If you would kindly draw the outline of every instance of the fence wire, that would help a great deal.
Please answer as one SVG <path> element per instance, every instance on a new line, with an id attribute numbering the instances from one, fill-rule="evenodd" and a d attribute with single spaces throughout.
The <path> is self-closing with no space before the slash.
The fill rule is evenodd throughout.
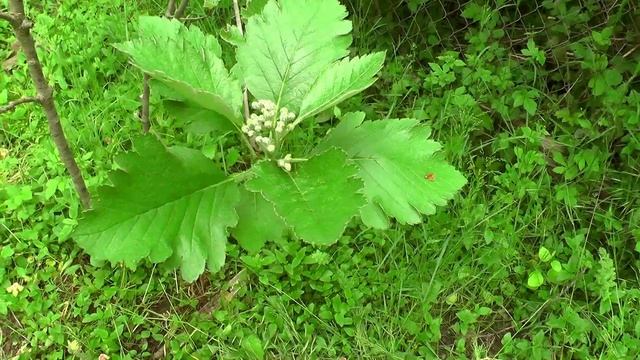
<path id="1" fill-rule="evenodd" d="M 615 33 L 620 35 L 612 38 L 611 55 L 627 57 L 635 54 L 640 46 L 640 3 L 636 0 L 497 0 L 492 1 L 474 0 L 406 0 L 400 1 L 348 0 L 353 12 L 367 19 L 378 19 L 376 28 L 364 32 L 373 32 L 383 38 L 390 34 L 394 39 L 394 51 L 401 53 L 412 44 L 436 49 L 443 48 L 463 51 L 468 44 L 469 35 L 487 29 L 504 31 L 502 41 L 504 46 L 513 49 L 525 48 L 529 39 L 534 39 L 555 67 L 547 70 L 556 70 L 567 62 L 566 56 L 572 56 L 567 47 L 588 36 L 594 31 L 601 31 L 609 26 L 617 27 Z"/>
<path id="2" fill-rule="evenodd" d="M 414 56 L 410 62 L 412 69 L 428 68 L 427 62 L 438 62 L 438 56 L 449 50 L 457 51 L 463 60 L 470 54 L 481 54 L 483 50 L 476 47 L 497 44 L 505 51 L 499 58 L 486 60 L 498 66 L 511 67 L 510 61 L 523 62 L 527 59 L 522 52 L 533 39 L 538 50 L 543 52 L 546 60 L 540 68 L 546 75 L 542 86 L 546 95 L 559 95 L 558 100 L 580 106 L 582 97 L 589 96 L 586 85 L 591 76 L 592 68 L 588 73 L 585 64 L 603 61 L 609 64 L 622 63 L 631 74 L 640 70 L 640 65 L 635 69 L 628 68 L 640 62 L 640 1 L 636 0 L 404 0 L 400 1 L 382 0 L 344 0 L 353 17 L 355 49 L 392 49 L 390 58 L 398 56 Z M 590 50 L 578 52 L 579 47 L 594 48 L 593 36 L 597 33 L 611 32 L 610 44 L 598 48 L 589 54 L 593 59 L 583 58 Z M 640 80 L 633 76 L 630 85 L 634 88 L 640 88 Z"/>

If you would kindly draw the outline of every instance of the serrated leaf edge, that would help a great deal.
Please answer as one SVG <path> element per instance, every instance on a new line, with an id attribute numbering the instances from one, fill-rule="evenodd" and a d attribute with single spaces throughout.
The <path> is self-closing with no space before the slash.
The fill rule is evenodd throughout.
<path id="1" fill-rule="evenodd" d="M 274 213 L 278 216 L 297 239 L 301 239 L 305 242 L 314 246 L 330 246 L 341 240 L 339 238 L 328 244 L 317 244 L 306 241 L 308 240 L 303 239 L 297 234 L 295 229 L 283 216 L 278 213 L 274 202 L 266 198 L 263 192 L 251 190 L 245 186 L 245 190 L 255 193 L 259 193 L 265 201 L 271 204 L 274 208 Z M 366 205 L 366 197 L 363 191 L 364 187 L 364 182 L 357 174 L 347 178 L 349 179 L 358 179 L 362 186 L 356 193 L 361 194 L 365 202 L 364 204 L 360 206 L 354 214 L 347 221 L 342 228 L 341 235 L 345 232 L 347 227 L 352 220 L 359 215 L 360 210 Z M 336 146 L 332 146 L 324 151 L 312 155 L 315 156 L 319 156 L 329 151 L 336 150 L 340 151 L 345 157 L 347 161 L 344 163 L 350 166 L 358 166 L 353 163 L 344 150 Z M 274 162 L 271 160 L 264 159 L 257 162 L 254 166 L 267 162 Z M 291 174 L 287 174 L 290 178 Z"/>
<path id="2" fill-rule="evenodd" d="M 431 138 L 431 134 L 430 127 L 423 124 L 418 120 L 414 118 L 400 118 L 388 119 L 366 120 L 363 118 L 354 127 L 360 127 L 369 122 L 381 121 L 384 122 L 399 120 L 412 120 L 413 124 L 409 128 L 404 128 L 400 131 L 410 137 L 417 136 L 414 132 L 421 130 L 428 130 L 428 136 L 422 140 L 436 143 L 439 147 L 432 155 L 422 161 L 433 159 L 442 162 L 451 167 L 462 176 L 463 180 L 461 188 L 468 183 L 466 177 L 456 168 L 445 160 L 438 160 L 434 158 L 434 155 L 442 150 L 442 144 Z M 445 205 L 433 204 L 433 206 L 436 210 L 432 212 L 424 213 L 411 204 L 408 205 L 418 214 L 420 220 L 414 221 L 402 221 L 393 216 L 389 215 L 380 201 L 378 197 L 372 197 L 370 202 L 365 193 L 366 203 L 360 208 L 359 215 L 366 204 L 370 204 L 379 208 L 388 220 L 393 220 L 401 224 L 415 225 L 423 223 L 425 216 L 436 214 L 437 207 L 442 207 Z M 350 157 L 348 153 L 343 149 L 337 146 L 333 146 L 328 149 L 334 148 L 338 148 L 347 155 L 347 161 L 367 160 L 376 161 L 375 157 Z M 447 194 L 441 198 L 445 202 L 451 201 L 458 194 L 459 190 L 451 194 Z M 325 150 L 319 153 L 314 153 L 312 149 L 312 153 L 319 154 L 329 150 Z M 357 165 L 359 172 L 361 171 L 361 167 Z M 318 146 L 325 140 L 323 138 Z"/>
<path id="3" fill-rule="evenodd" d="M 325 70 L 325 72 L 342 63 L 347 63 L 352 61 L 359 60 L 366 56 L 382 56 L 380 63 L 373 66 L 378 69 L 375 74 L 365 86 L 355 89 L 334 95 L 333 97 L 322 106 L 316 108 L 301 114 L 297 120 L 299 122 L 305 119 L 316 115 L 328 109 L 365 90 L 373 85 L 379 78 L 377 75 L 382 68 L 386 57 L 386 52 L 378 52 L 350 58 L 346 57 L 335 62 Z M 365 77 L 366 73 L 362 73 L 357 79 L 351 82 L 353 84 Z M 310 90 L 312 89 L 323 75 L 323 71 L 311 86 Z M 301 107 L 304 104 L 307 94 L 303 99 Z"/>

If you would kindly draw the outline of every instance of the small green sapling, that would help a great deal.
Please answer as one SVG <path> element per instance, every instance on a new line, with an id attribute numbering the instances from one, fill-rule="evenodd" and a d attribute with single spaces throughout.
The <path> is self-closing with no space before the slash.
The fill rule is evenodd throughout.
<path id="1" fill-rule="evenodd" d="M 458 171 L 434 155 L 442 146 L 429 139 L 430 130 L 415 119 L 391 119 L 367 121 L 363 113 L 346 113 L 337 125 L 309 151 L 296 154 L 291 143 L 292 135 L 318 115 L 372 85 L 384 62 L 385 54 L 381 52 L 349 58 L 351 22 L 346 20 L 347 10 L 336 0 L 270 0 L 260 13 L 249 17 L 244 34 L 232 27 L 227 36 L 236 48 L 236 64 L 230 70 L 223 63 L 221 47 L 215 37 L 204 33 L 195 26 L 187 27 L 178 21 L 155 17 L 140 17 L 138 39 L 115 45 L 130 57 L 132 62 L 171 93 L 171 100 L 206 111 L 217 127 L 232 129 L 231 134 L 239 138 L 244 147 L 248 169 L 232 174 L 219 169 L 199 151 L 177 146 L 166 148 L 151 134 L 135 140 L 133 150 L 118 157 L 119 170 L 111 172 L 111 185 L 100 188 L 93 210 L 87 212 L 74 233 L 75 239 L 95 260 L 122 263 L 133 268 L 143 259 L 180 269 L 184 280 L 193 281 L 206 269 L 217 272 L 224 264 L 226 243 L 230 235 L 251 252 L 259 249 L 269 240 L 288 233 L 312 244 L 327 245 L 336 242 L 352 219 L 358 216 L 367 227 L 385 229 L 391 220 L 414 225 L 454 196 L 467 181 Z M 253 99 L 248 116 L 243 116 L 243 89 L 245 85 Z"/>

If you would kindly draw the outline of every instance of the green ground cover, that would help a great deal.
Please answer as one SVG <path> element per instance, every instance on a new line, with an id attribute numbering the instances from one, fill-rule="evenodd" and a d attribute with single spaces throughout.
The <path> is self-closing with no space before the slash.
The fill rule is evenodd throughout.
<path id="1" fill-rule="evenodd" d="M 419 226 L 393 225 L 390 230 L 367 230 L 355 221 L 336 245 L 321 248 L 288 238 L 270 243 L 257 254 L 250 254 L 230 240 L 225 268 L 190 283 L 149 263 L 133 271 L 121 266 L 95 265 L 69 236 L 81 215 L 80 203 L 49 138 L 44 114 L 36 105 L 25 105 L 0 118 L 0 359 L 97 359 L 102 353 L 113 359 L 342 359 L 635 359 L 640 357 L 640 84 L 640 7 L 633 1 L 558 0 L 518 1 L 344 0 L 354 26 L 353 55 L 385 50 L 388 56 L 379 81 L 372 88 L 340 105 L 336 112 L 364 111 L 370 119 L 414 117 L 431 126 L 434 138 L 445 145 L 446 158 L 465 175 L 469 182 L 455 199 Z M 137 16 L 164 14 L 163 1 L 98 0 L 40 1 L 27 3 L 38 45 L 68 136 L 91 190 L 106 181 L 116 153 L 131 148 L 131 140 L 141 132 L 138 116 L 142 76 L 111 44 L 135 37 Z M 172 118 L 157 97 L 152 97 L 152 131 L 167 144 L 185 144 L 200 149 L 211 160 L 234 164 L 239 152 L 207 131 L 188 131 Z M 10 26 L 0 21 L 0 105 L 33 92 L 24 56 L 16 52 Z M 193 0 L 186 21 L 214 34 L 234 19 L 230 2 L 223 0 L 212 10 Z M 309 126 L 309 136 L 326 130 L 326 122 Z"/>

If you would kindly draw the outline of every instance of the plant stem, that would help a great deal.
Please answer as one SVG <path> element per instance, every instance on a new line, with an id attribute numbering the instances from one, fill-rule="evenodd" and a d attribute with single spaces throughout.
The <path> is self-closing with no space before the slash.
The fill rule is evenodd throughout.
<path id="1" fill-rule="evenodd" d="M 34 40 L 31 34 L 32 23 L 26 19 L 23 0 L 9 0 L 10 15 L 14 21 L 9 20 L 13 28 L 16 38 L 20 44 L 26 57 L 30 74 L 36 88 L 38 96 L 37 97 L 45 112 L 48 122 L 49 129 L 54 143 L 58 151 L 62 161 L 70 175 L 74 186 L 78 194 L 83 207 L 87 209 L 91 207 L 91 198 L 85 183 L 81 172 L 76 162 L 64 133 L 54 101 L 53 94 L 53 90 L 46 81 L 37 53 Z"/>
<path id="2" fill-rule="evenodd" d="M 243 24 L 242 22 L 238 0 L 233 0 L 234 13 L 235 17 L 236 25 L 241 35 L 244 35 Z M 248 97 L 248 91 L 245 85 L 243 91 L 243 101 L 244 119 L 246 120 L 250 117 L 250 113 Z M 246 144 L 250 151 L 253 158 L 255 158 L 256 154 L 252 144 L 245 136 L 245 135 L 239 128 L 239 132 L 242 139 Z"/>
<path id="3" fill-rule="evenodd" d="M 236 23 L 237 26 L 241 35 L 244 35 L 243 25 L 242 22 L 238 0 L 233 0 L 234 11 Z M 248 119 L 250 115 L 248 96 L 248 91 L 245 85 L 243 92 L 243 101 L 244 113 L 245 119 Z"/>
<path id="4" fill-rule="evenodd" d="M 150 119 L 149 121 L 150 107 L 149 103 L 150 101 L 150 77 L 148 74 L 144 74 L 143 79 L 143 91 L 140 97 L 141 103 L 141 113 L 140 117 L 143 129 L 144 134 L 148 133 L 150 129 Z M 169 0 L 169 2 L 165 13 L 165 17 L 170 18 L 180 18 L 184 13 L 188 4 L 189 0 L 182 0 L 177 9 L 176 8 L 176 0 Z"/>
<path id="5" fill-rule="evenodd" d="M 150 101 L 150 87 L 149 85 L 150 77 L 146 72 L 143 76 L 143 91 L 141 99 L 142 107 L 141 112 L 141 116 L 140 116 L 142 124 L 143 129 L 143 133 L 148 133 L 150 129 L 150 119 L 149 121 L 150 107 L 149 103 Z"/>
<path id="6" fill-rule="evenodd" d="M 182 18 L 187 7 L 189 2 L 189 0 L 182 0 L 179 5 L 177 9 L 173 15 L 173 17 L 179 20 L 181 18 Z"/>
<path id="7" fill-rule="evenodd" d="M 17 18 L 11 14 L 4 12 L 0 12 L 0 19 L 6 20 L 7 21 L 13 26 L 19 25 L 19 22 Z"/>
<path id="8" fill-rule="evenodd" d="M 14 110 L 16 107 L 22 104 L 33 102 L 39 102 L 39 98 L 37 97 L 25 97 L 9 102 L 7 105 L 0 107 L 0 114 Z"/>
<path id="9" fill-rule="evenodd" d="M 169 1 L 166 12 L 165 13 L 165 17 L 170 18 L 172 18 L 175 12 L 176 4 L 175 5 L 176 0 L 169 0 Z"/>

